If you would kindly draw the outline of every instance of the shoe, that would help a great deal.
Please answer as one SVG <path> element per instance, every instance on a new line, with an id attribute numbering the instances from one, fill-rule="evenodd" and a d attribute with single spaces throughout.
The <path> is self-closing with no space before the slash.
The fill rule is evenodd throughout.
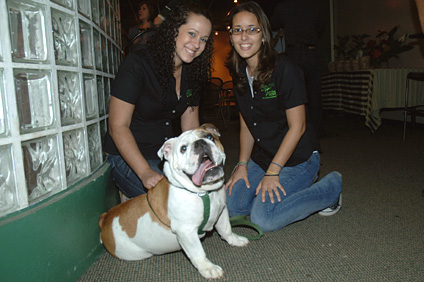
<path id="1" fill-rule="evenodd" d="M 324 216 L 331 216 L 335 214 L 341 209 L 342 201 L 342 195 L 341 193 L 337 202 L 331 206 L 319 212 L 319 215 Z"/>

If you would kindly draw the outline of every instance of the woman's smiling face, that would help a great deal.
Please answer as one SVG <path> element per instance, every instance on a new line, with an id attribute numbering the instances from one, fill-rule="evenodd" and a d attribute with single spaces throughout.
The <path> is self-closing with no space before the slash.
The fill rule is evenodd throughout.
<path id="1" fill-rule="evenodd" d="M 202 15 L 194 14 L 193 13 L 188 16 L 186 24 L 181 25 L 178 35 L 176 39 L 175 62 L 175 66 L 181 65 L 183 63 L 190 63 L 204 51 L 207 42 L 211 34 L 212 28 L 212 24 L 207 18 Z"/>
<path id="2" fill-rule="evenodd" d="M 250 60 L 256 61 L 260 49 L 262 44 L 263 38 L 262 32 L 260 30 L 258 33 L 250 35 L 246 33 L 246 29 L 255 28 L 260 28 L 259 22 L 254 14 L 246 11 L 242 11 L 234 15 L 232 22 L 232 29 L 242 29 L 241 34 L 234 35 L 233 33 L 231 36 L 231 41 L 237 53 L 243 58 L 249 61 Z"/>

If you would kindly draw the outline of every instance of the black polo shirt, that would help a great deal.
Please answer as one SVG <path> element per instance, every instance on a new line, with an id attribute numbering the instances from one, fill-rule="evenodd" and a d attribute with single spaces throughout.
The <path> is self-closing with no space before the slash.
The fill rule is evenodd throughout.
<path id="1" fill-rule="evenodd" d="M 287 123 L 286 110 L 307 103 L 307 98 L 303 74 L 300 68 L 283 56 L 278 56 L 276 66 L 271 78 L 270 83 L 265 85 L 260 91 L 255 93 L 253 99 L 250 92 L 250 88 L 248 85 L 249 92 L 242 94 L 236 92 L 236 98 L 239 109 L 255 141 L 254 148 L 251 157 L 256 163 L 266 170 L 277 152 L 289 128 Z M 318 142 L 316 137 L 311 129 L 309 122 L 307 122 L 305 132 L 292 155 L 284 166 L 294 166 L 305 161 L 309 158 L 313 151 L 318 150 Z M 243 70 L 247 67 L 245 63 Z"/>
<path id="2" fill-rule="evenodd" d="M 188 107 L 188 97 L 192 95 L 192 91 L 188 87 L 186 79 L 187 75 L 186 65 L 183 65 L 180 90 L 180 99 L 178 99 L 175 89 L 176 85 L 176 81 L 173 77 L 170 82 L 170 87 L 166 91 L 166 104 L 162 103 L 162 88 L 159 82 L 153 57 L 149 53 L 147 49 L 143 48 L 142 50 L 129 54 L 120 66 L 113 83 L 111 95 L 128 103 L 135 105 L 134 111 L 131 122 L 130 129 L 134 136 L 138 146 L 141 152 L 146 159 L 158 159 L 157 152 L 165 141 L 180 134 L 181 130 L 180 123 L 180 117 Z M 105 136 L 104 151 L 113 155 L 118 155 L 119 153 L 108 131 Z M 193 102 L 193 106 L 199 106 L 199 100 L 198 98 Z"/>

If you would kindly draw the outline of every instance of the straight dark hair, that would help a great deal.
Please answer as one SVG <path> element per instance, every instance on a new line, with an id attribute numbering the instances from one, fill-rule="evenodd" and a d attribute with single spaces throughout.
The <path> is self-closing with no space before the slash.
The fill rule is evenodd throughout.
<path id="1" fill-rule="evenodd" d="M 254 91 L 259 91 L 265 84 L 269 83 L 270 80 L 275 67 L 275 63 L 277 52 L 272 47 L 271 41 L 272 39 L 272 33 L 269 21 L 263 9 L 254 1 L 248 1 L 250 2 L 245 2 L 233 8 L 230 13 L 230 25 L 233 26 L 233 19 L 236 14 L 244 11 L 249 12 L 255 15 L 258 21 L 264 41 L 258 54 L 258 64 L 255 75 L 255 79 L 253 85 Z M 248 91 L 248 82 L 246 76 L 246 72 L 245 68 L 242 68 L 244 60 L 235 50 L 233 45 L 228 56 L 226 65 L 232 77 L 234 86 L 239 94 L 242 95 Z"/>

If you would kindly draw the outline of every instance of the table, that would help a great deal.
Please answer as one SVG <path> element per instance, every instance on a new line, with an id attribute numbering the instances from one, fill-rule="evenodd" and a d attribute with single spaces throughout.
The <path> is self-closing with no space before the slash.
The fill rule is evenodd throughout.
<path id="1" fill-rule="evenodd" d="M 424 68 L 415 68 L 411 69 L 403 68 L 401 69 L 375 69 L 345 72 L 336 72 L 326 73 L 322 75 L 322 95 L 323 109 L 337 110 L 365 116 L 365 124 L 374 134 L 381 124 L 380 110 L 386 108 L 394 109 L 397 108 L 403 108 L 405 103 L 405 98 L 406 76 L 408 72 L 424 72 Z M 417 106 L 424 105 L 424 83 L 410 82 L 409 106 Z"/>

